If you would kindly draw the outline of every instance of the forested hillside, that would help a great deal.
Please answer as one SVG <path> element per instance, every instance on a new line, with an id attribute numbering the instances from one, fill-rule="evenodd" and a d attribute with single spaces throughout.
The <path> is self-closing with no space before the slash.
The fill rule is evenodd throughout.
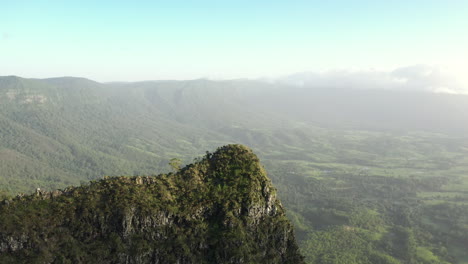
<path id="1" fill-rule="evenodd" d="M 205 152 L 227 143 L 241 143 L 252 147 L 262 160 L 295 227 L 302 251 L 310 263 L 433 263 L 468 263 L 468 140 L 468 96 L 398 91 L 360 90 L 296 87 L 245 80 L 221 81 L 196 80 L 125 83 L 99 83 L 79 78 L 27 79 L 11 76 L 0 78 L 0 188 L 3 196 L 13 196 L 20 192 L 30 193 L 37 188 L 49 190 L 99 179 L 106 175 L 151 175 L 157 172 L 170 170 L 169 161 L 174 157 L 188 163 Z"/>
<path id="2" fill-rule="evenodd" d="M 287 219 L 281 203 L 276 197 L 276 192 L 255 154 L 243 145 L 227 145 L 174 173 L 148 177 L 114 177 L 92 182 L 88 185 L 61 191 L 45 192 L 38 189 L 35 194 L 6 201 L 0 206 L 0 263 L 188 263 L 229 263 L 302 264 L 303 260 L 295 240 L 292 227 Z"/>

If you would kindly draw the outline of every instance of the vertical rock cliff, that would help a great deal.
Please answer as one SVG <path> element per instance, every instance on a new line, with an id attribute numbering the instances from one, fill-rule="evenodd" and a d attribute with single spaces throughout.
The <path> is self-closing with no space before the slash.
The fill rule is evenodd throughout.
<path id="1" fill-rule="evenodd" d="M 280 201 L 276 197 L 275 190 L 258 160 L 251 150 L 241 145 L 228 145 L 206 155 L 203 159 L 182 169 L 176 173 L 165 175 L 138 177 L 114 177 L 92 182 L 88 185 L 54 192 L 43 192 L 39 190 L 34 194 L 3 201 L 0 207 L 0 263 L 198 263 L 303 263 L 303 259 L 298 250 L 291 225 L 287 219 Z"/>

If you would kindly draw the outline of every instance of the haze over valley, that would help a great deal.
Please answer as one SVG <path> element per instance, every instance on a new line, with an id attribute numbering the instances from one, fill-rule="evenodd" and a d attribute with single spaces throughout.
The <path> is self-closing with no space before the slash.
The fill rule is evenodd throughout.
<path id="1" fill-rule="evenodd" d="M 298 239 L 304 254 L 312 260 L 320 254 L 331 254 L 331 248 L 315 249 L 322 239 L 340 239 L 343 227 L 359 228 L 353 236 L 364 244 L 357 248 L 341 249 L 337 258 L 348 258 L 348 254 L 383 255 L 392 261 L 422 260 L 429 253 L 432 260 L 454 262 L 463 259 L 465 209 L 467 200 L 468 142 L 467 133 L 468 96 L 419 91 L 375 89 L 325 88 L 248 80 L 214 81 L 204 79 L 188 81 L 150 81 L 130 83 L 101 83 L 82 78 L 69 77 L 45 79 L 31 79 L 9 76 L 0 78 L 2 135 L 1 184 L 4 197 L 21 192 L 31 193 L 37 188 L 44 190 L 60 189 L 109 176 L 128 175 L 150 175 L 170 171 L 169 162 L 176 157 L 186 164 L 218 146 L 234 143 L 244 144 L 253 148 L 263 162 L 295 226 Z M 401 243 L 387 236 L 418 236 L 416 232 L 424 232 L 424 240 L 416 240 L 410 248 L 396 248 Z M 437 255 L 439 243 L 446 243 L 447 255 Z M 373 248 L 372 252 L 362 252 L 367 244 Z M 463 213 L 457 217 L 444 218 L 456 212 Z M 393 252 L 408 251 L 404 257 Z"/>
<path id="2" fill-rule="evenodd" d="M 443 264 L 468 264 L 468 37 L 468 3 L 461 1 L 294 1 L 216 1 L 208 0 L 159 2 L 71 1 L 11 1 L 3 4 L 0 19 L 0 263 L 178 263 Z"/>

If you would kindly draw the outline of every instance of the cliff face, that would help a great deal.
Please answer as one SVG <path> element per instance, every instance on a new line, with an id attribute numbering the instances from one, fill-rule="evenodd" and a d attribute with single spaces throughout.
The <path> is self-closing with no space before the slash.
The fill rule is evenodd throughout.
<path id="1" fill-rule="evenodd" d="M 0 263 L 98 263 L 304 263 L 296 244 L 292 228 L 270 182 L 257 158 L 250 149 L 239 145 L 229 145 L 207 154 L 203 159 L 182 169 L 176 173 L 149 177 L 115 177 L 93 182 L 89 185 L 52 192 L 42 192 L 38 190 L 35 194 L 4 201 L 0 208 Z"/>

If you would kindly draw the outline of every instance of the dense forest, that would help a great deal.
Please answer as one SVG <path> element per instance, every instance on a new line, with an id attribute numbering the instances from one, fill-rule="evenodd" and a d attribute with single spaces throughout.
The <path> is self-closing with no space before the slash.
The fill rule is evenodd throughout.
<path id="1" fill-rule="evenodd" d="M 108 176 L 127 175 L 151 175 L 172 169 L 168 164 L 174 157 L 187 165 L 207 151 L 228 143 L 239 143 L 251 146 L 261 159 L 295 228 L 300 248 L 308 263 L 468 263 L 468 122 L 468 97 L 442 94 L 367 90 L 311 89 L 243 80 L 213 82 L 205 80 L 126 83 L 99 83 L 80 78 L 26 79 L 15 77 L 0 77 L 0 196 L 10 199 L 20 193 L 31 193 L 37 188 L 44 190 L 62 189 L 72 185 L 76 186 Z"/>
<path id="2" fill-rule="evenodd" d="M 284 263 L 299 264 L 304 262 L 294 238 L 294 233 L 273 187 L 258 159 L 251 150 L 241 145 L 228 145 L 183 168 L 176 168 L 177 172 L 155 176 L 115 177 L 94 181 L 89 184 L 61 191 L 45 192 L 38 189 L 35 194 L 5 201 L 0 207 L 0 263 L 195 263 Z"/>

